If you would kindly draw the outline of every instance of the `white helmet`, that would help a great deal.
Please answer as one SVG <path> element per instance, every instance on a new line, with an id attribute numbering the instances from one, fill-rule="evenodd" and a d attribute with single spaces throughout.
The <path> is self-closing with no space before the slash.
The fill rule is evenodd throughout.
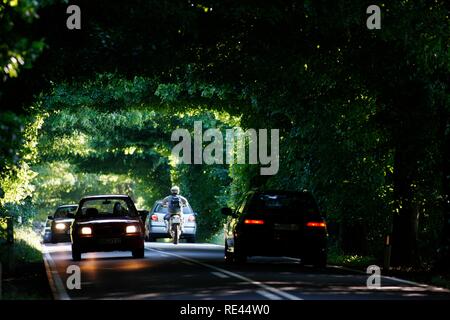
<path id="1" fill-rule="evenodd" d="M 180 192 L 180 188 L 177 186 L 173 186 L 171 189 L 171 193 L 175 194 L 179 194 Z"/>

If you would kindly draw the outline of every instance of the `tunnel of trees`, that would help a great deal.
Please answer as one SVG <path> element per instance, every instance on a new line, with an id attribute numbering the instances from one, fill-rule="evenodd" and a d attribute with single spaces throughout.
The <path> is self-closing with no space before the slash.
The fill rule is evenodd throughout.
<path id="1" fill-rule="evenodd" d="M 139 207 L 148 208 L 166 193 L 172 183 L 178 183 L 199 215 L 200 235 L 205 241 L 221 231 L 223 220 L 219 209 L 226 205 L 233 206 L 248 189 L 256 188 L 311 190 L 327 217 L 331 245 L 342 252 L 383 258 L 385 235 L 391 235 L 393 265 L 448 264 L 450 235 L 449 94 L 449 5 L 445 0 L 378 2 L 383 12 L 381 30 L 367 30 L 366 25 L 368 1 L 223 1 L 215 0 L 136 1 L 74 1 L 82 10 L 82 30 L 67 30 L 67 1 L 8 0 L 0 3 L 0 65 L 2 74 L 0 93 L 0 156 L 1 218 L 12 216 L 19 223 L 42 219 L 59 204 L 76 202 L 87 193 L 128 193 L 134 197 Z M 175 165 L 170 155 L 172 131 L 177 128 L 193 128 L 194 121 L 202 121 L 205 128 L 280 128 L 280 170 L 275 176 L 261 176 L 257 165 Z"/>

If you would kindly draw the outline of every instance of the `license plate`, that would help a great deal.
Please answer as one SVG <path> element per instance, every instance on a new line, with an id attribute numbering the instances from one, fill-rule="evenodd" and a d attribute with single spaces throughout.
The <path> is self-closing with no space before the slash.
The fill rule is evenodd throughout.
<path id="1" fill-rule="evenodd" d="M 178 216 L 176 216 L 172 218 L 172 223 L 180 223 L 180 217 Z"/>
<path id="2" fill-rule="evenodd" d="M 298 231 L 299 229 L 299 225 L 297 224 L 275 224 L 274 227 L 275 230 L 284 231 Z"/>
<path id="3" fill-rule="evenodd" d="M 111 238 L 107 239 L 101 239 L 99 240 L 99 244 L 110 245 L 115 244 L 119 244 L 121 243 L 121 239 L 119 238 Z"/>

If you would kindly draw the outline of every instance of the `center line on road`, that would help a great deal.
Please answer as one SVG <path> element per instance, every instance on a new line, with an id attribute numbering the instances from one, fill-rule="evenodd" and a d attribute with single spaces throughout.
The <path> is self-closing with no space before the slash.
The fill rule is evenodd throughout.
<path id="1" fill-rule="evenodd" d="M 146 250 L 149 250 L 163 253 L 164 254 L 177 257 L 186 261 L 190 261 L 191 262 L 217 271 L 251 284 L 259 287 L 271 293 L 282 297 L 289 300 L 303 300 L 303 299 L 294 295 L 285 292 L 279 289 L 270 286 L 263 283 L 259 281 L 256 281 L 236 273 L 205 263 L 180 255 L 147 247 Z"/>
<path id="2" fill-rule="evenodd" d="M 229 278 L 229 276 L 220 272 L 215 272 L 213 271 L 210 273 L 220 278 Z"/>
<path id="3" fill-rule="evenodd" d="M 257 290 L 256 292 L 262 296 L 270 300 L 281 300 L 281 298 L 280 297 L 276 295 L 271 293 L 264 290 Z"/>

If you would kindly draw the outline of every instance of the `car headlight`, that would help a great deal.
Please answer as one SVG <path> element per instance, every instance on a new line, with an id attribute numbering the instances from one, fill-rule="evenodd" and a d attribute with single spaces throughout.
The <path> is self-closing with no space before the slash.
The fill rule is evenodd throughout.
<path id="1" fill-rule="evenodd" d="M 63 223 L 58 223 L 55 225 L 55 229 L 60 230 L 64 230 L 66 229 L 66 225 Z"/>
<path id="2" fill-rule="evenodd" d="M 90 227 L 82 227 L 81 230 L 81 234 L 84 235 L 91 235 L 92 233 L 92 228 Z"/>
<path id="3" fill-rule="evenodd" d="M 127 235 L 129 233 L 137 233 L 138 231 L 138 227 L 134 225 L 130 225 L 126 227 L 126 231 Z"/>

